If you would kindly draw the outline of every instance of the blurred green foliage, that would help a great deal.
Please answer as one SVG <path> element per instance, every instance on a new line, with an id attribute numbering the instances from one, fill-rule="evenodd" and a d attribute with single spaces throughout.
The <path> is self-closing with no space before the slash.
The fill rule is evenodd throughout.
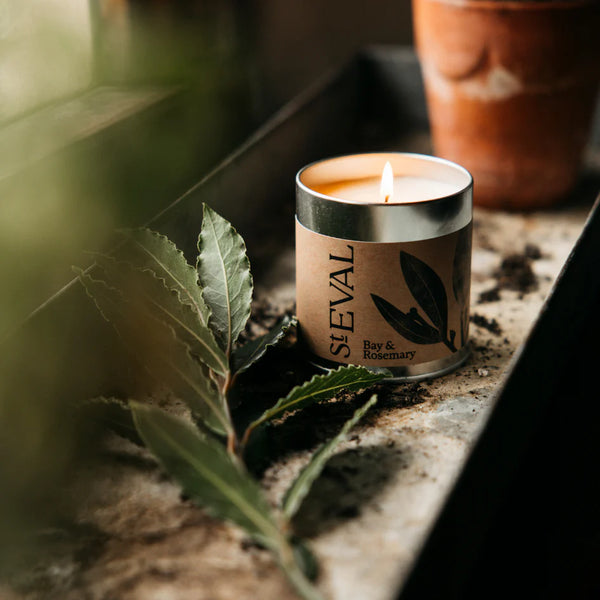
<path id="1" fill-rule="evenodd" d="M 121 361 L 116 338 L 104 335 L 104 326 L 84 298 L 80 286 L 72 286 L 71 264 L 88 265 L 92 259 L 84 251 L 110 249 L 114 230 L 120 227 L 142 225 L 196 182 L 252 129 L 250 83 L 243 17 L 234 1 L 213 2 L 211 9 L 190 8 L 197 3 L 128 3 L 91 0 L 88 23 L 91 28 L 90 81 L 85 86 L 81 79 L 48 95 L 35 106 L 30 102 L 0 122 L 0 435 L 0 561 L 15 555 L 16 544 L 28 538 L 31 530 L 53 518 L 54 499 L 58 497 L 72 460 L 86 451 L 85 439 L 90 443 L 94 435 L 74 417 L 73 404 L 93 394 L 117 389 L 132 377 Z M 43 85 L 51 73 L 80 69 L 86 42 L 59 25 L 69 17 L 65 10 L 55 30 L 45 21 L 43 31 L 47 43 L 31 46 L 18 71 L 30 90 Z M 54 0 L 11 2 L 0 16 L 0 51 L 3 43 L 2 28 L 35 16 L 34 4 L 58 5 Z M 46 47 L 68 48 L 50 68 Z M 110 5 L 122 11 L 111 14 Z"/>

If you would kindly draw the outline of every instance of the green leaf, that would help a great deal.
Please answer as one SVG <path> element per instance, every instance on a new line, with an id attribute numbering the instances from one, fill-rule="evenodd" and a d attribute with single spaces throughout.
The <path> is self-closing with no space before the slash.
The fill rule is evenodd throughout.
<path id="1" fill-rule="evenodd" d="M 181 301 L 191 306 L 198 318 L 204 325 L 208 326 L 210 311 L 204 300 L 201 289 L 199 285 L 198 274 L 195 268 L 187 262 L 182 252 L 167 237 L 148 229 L 137 229 L 126 232 L 129 238 L 129 242 L 126 247 L 127 259 L 138 269 L 150 269 L 160 278 L 164 280 L 168 288 L 175 291 L 178 295 Z"/>
<path id="2" fill-rule="evenodd" d="M 150 354 L 151 360 L 147 362 L 153 374 L 159 376 L 160 380 L 168 386 L 209 428 L 219 434 L 227 434 L 233 430 L 226 401 L 220 394 L 210 376 L 206 367 L 198 362 L 191 354 L 188 347 L 174 336 L 166 340 L 163 334 L 162 339 L 157 338 L 156 343 L 161 345 L 160 351 L 155 354 Z"/>
<path id="3" fill-rule="evenodd" d="M 296 547 L 292 551 L 294 554 L 294 560 L 288 561 L 280 561 L 280 566 L 295 589 L 304 600 L 325 600 L 320 593 L 313 585 L 306 574 L 303 569 L 307 566 L 302 558 L 300 563 L 296 562 L 299 558 Z"/>
<path id="4" fill-rule="evenodd" d="M 232 427 L 226 403 L 212 381 L 205 366 L 199 363 L 191 354 L 188 346 L 177 338 L 172 328 L 148 314 L 138 305 L 128 302 L 118 290 L 110 286 L 104 281 L 92 278 L 88 273 L 75 269 L 79 275 L 79 279 L 105 319 L 113 325 L 132 355 L 145 367 L 150 375 L 170 388 L 210 429 L 220 434 L 225 434 L 231 431 Z"/>
<path id="5" fill-rule="evenodd" d="M 330 399 L 342 390 L 355 391 L 365 388 L 388 376 L 388 372 L 380 372 L 374 373 L 364 367 L 350 366 L 343 366 L 325 375 L 316 375 L 309 381 L 300 386 L 295 387 L 285 398 L 279 400 L 276 405 L 264 412 L 262 416 L 249 425 L 244 436 L 245 442 L 253 430 L 264 422 L 280 417 L 286 412 L 303 408 L 315 402 Z"/>
<path id="6" fill-rule="evenodd" d="M 204 298 L 211 310 L 210 325 L 226 355 L 230 356 L 234 344 L 249 318 L 252 298 L 252 279 L 244 242 L 242 238 L 228 222 L 206 205 L 204 207 L 202 228 L 198 241 L 199 253 L 197 267 L 203 289 Z"/>
<path id="7" fill-rule="evenodd" d="M 158 409 L 132 402 L 131 405 L 137 430 L 147 446 L 159 460 L 167 472 L 178 481 L 186 493 L 213 516 L 232 522 L 244 529 L 248 535 L 271 550 L 276 556 L 282 569 L 301 597 L 307 600 L 324 600 L 318 591 L 312 586 L 302 569 L 307 569 L 311 576 L 314 569 L 307 551 L 288 541 L 279 527 L 257 483 L 233 461 L 231 457 L 220 444 L 204 436 L 188 422 Z"/>
<path id="8" fill-rule="evenodd" d="M 224 375 L 229 371 L 227 359 L 217 343 L 211 330 L 201 320 L 198 312 L 190 305 L 181 301 L 181 297 L 178 291 L 168 288 L 165 280 L 156 276 L 154 271 L 147 269 L 139 270 L 129 263 L 117 261 L 114 257 L 96 254 L 96 262 L 106 274 L 108 284 L 121 290 L 132 304 L 139 304 L 141 308 L 158 320 L 162 321 L 173 328 L 176 334 L 202 362 L 219 374 Z"/>
<path id="9" fill-rule="evenodd" d="M 286 334 L 290 327 L 295 326 L 297 321 L 295 317 L 290 317 L 285 315 L 277 324 L 273 329 L 263 336 L 245 344 L 238 348 L 234 349 L 232 358 L 233 372 L 237 374 L 244 372 L 264 356 L 269 347 L 275 346 Z"/>
<path id="10" fill-rule="evenodd" d="M 278 553 L 284 540 L 270 509 L 257 483 L 233 461 L 221 444 L 204 436 L 187 421 L 158 409 L 131 402 L 135 424 L 140 435 L 148 447 L 162 463 L 167 472 L 177 480 L 188 495 L 214 516 L 235 523 L 244 529 L 250 536 Z"/>
<path id="11" fill-rule="evenodd" d="M 97 421 L 118 435 L 127 439 L 140 446 L 143 443 L 136 430 L 131 411 L 128 404 L 116 398 L 98 397 L 88 400 L 82 404 L 81 408 L 87 419 Z"/>
<path id="12" fill-rule="evenodd" d="M 289 520 L 296 513 L 302 502 L 310 490 L 311 486 L 321 473 L 327 462 L 331 457 L 340 443 L 346 440 L 349 432 L 364 415 L 377 401 L 377 396 L 373 395 L 368 402 L 354 412 L 353 416 L 346 422 L 339 433 L 333 438 L 318 449 L 285 494 L 282 506 L 284 514 Z"/>

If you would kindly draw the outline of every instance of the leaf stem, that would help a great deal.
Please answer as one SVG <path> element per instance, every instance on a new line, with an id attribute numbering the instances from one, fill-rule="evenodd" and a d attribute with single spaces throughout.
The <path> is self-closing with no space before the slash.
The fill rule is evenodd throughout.
<path id="1" fill-rule="evenodd" d="M 294 588 L 304 600 L 324 600 L 324 598 L 308 578 L 303 571 L 296 559 L 294 551 L 288 538 L 284 538 L 279 541 L 277 549 L 277 556 L 280 567 Z"/>
<path id="2" fill-rule="evenodd" d="M 281 561 L 281 567 L 291 584 L 304 600 L 324 600 L 323 596 L 320 593 L 304 574 L 294 559 L 291 561 Z"/>
<path id="3" fill-rule="evenodd" d="M 223 411 L 228 422 L 227 433 L 227 450 L 231 456 L 237 459 L 241 459 L 238 453 L 239 449 L 239 444 L 235 428 L 231 416 L 228 399 L 228 394 L 232 386 L 233 382 L 232 374 L 230 369 L 227 369 L 225 376 L 220 387 L 220 394 Z"/>
<path id="4" fill-rule="evenodd" d="M 254 430 L 253 424 L 250 424 L 246 429 L 242 437 L 240 444 L 241 449 L 245 448 L 249 440 L 250 436 Z"/>

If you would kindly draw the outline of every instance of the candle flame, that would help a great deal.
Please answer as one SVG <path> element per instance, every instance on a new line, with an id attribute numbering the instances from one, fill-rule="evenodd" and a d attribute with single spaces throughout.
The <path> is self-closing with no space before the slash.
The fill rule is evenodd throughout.
<path id="1" fill-rule="evenodd" d="M 380 193 L 380 197 L 385 201 L 383 202 L 388 202 L 391 197 L 393 197 L 393 186 L 394 176 L 393 172 L 392 167 L 389 161 L 385 165 L 383 170 L 381 182 Z"/>

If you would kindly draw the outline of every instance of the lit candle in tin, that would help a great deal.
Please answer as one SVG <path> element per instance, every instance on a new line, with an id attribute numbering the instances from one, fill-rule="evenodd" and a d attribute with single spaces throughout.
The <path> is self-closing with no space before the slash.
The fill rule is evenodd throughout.
<path id="1" fill-rule="evenodd" d="M 368 177 L 338 181 L 315 185 L 313 189 L 317 192 L 349 202 L 358 203 L 373 203 L 380 202 L 391 203 L 418 202 L 443 197 L 456 192 L 458 188 L 455 184 L 426 177 L 406 175 L 394 176 L 391 164 L 386 161 L 381 177 Z"/>
<path id="2" fill-rule="evenodd" d="M 472 205 L 472 178 L 462 167 L 441 159 L 421 155 L 387 153 L 343 156 L 315 163 L 300 171 L 297 177 L 296 286 L 300 337 L 315 363 L 328 367 L 338 364 L 357 364 L 375 368 L 387 368 L 399 379 L 412 379 L 441 374 L 460 364 L 467 357 L 468 315 Z"/>

